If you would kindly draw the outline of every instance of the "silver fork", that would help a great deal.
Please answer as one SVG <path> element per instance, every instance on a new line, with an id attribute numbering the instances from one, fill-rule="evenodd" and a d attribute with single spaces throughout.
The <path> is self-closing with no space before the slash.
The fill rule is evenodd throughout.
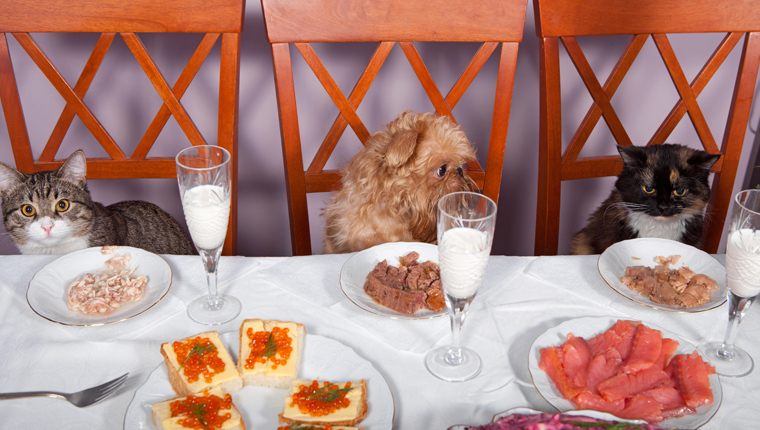
<path id="1" fill-rule="evenodd" d="M 51 391 L 37 391 L 6 393 L 0 393 L 0 400 L 29 397 L 52 397 L 65 399 L 76 406 L 82 408 L 96 403 L 102 400 L 111 394 L 125 382 L 129 373 L 127 373 L 111 381 L 85 390 L 70 394 Z"/>

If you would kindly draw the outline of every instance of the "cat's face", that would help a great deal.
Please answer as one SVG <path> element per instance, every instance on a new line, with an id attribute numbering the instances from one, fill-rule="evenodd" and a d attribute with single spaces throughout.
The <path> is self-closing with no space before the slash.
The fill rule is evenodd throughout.
<path id="1" fill-rule="evenodd" d="M 671 217 L 681 215 L 694 215 L 702 212 L 710 197 L 710 189 L 707 181 L 710 167 L 719 159 L 720 155 L 711 155 L 706 152 L 675 144 L 664 144 L 645 147 L 617 147 L 625 163 L 623 171 L 619 176 L 615 186 L 620 192 L 628 208 L 634 211 L 641 212 L 653 217 Z"/>
<path id="2" fill-rule="evenodd" d="M 92 213 L 90 196 L 86 186 L 84 156 L 80 151 L 69 158 L 65 164 L 55 171 L 37 173 L 29 175 L 21 173 L 10 167 L 0 163 L 0 192 L 4 224 L 9 235 L 23 253 L 61 253 L 70 247 L 81 248 L 86 246 L 86 237 L 91 225 Z"/>

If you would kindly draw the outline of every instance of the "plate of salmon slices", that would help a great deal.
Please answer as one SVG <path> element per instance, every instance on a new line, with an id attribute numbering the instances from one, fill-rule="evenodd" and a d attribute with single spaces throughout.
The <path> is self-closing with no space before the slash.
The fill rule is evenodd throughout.
<path id="1" fill-rule="evenodd" d="M 616 292 L 629 299 L 645 306 L 664 311 L 689 313 L 709 310 L 719 306 L 726 301 L 727 293 L 725 267 L 714 257 L 696 248 L 677 241 L 657 238 L 640 238 L 615 243 L 604 251 L 598 258 L 598 270 L 605 282 Z"/>
<path id="2" fill-rule="evenodd" d="M 589 409 L 609 413 L 622 419 L 639 419 L 668 428 L 681 428 L 696 429 L 708 422 L 721 406 L 722 394 L 719 378 L 707 359 L 699 353 L 694 345 L 675 334 L 645 322 L 606 317 L 586 317 L 569 320 L 548 330 L 536 339 L 530 349 L 529 368 L 534 385 L 542 396 L 560 412 L 578 409 Z"/>

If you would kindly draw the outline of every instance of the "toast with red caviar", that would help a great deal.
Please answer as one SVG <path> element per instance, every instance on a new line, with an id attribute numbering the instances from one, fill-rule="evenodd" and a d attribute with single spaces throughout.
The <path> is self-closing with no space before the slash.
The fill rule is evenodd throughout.
<path id="1" fill-rule="evenodd" d="M 218 389 L 212 389 L 196 394 L 172 399 L 152 405 L 151 410 L 153 422 L 156 428 L 160 430 L 175 430 L 193 428 L 235 430 L 246 430 L 245 423 L 239 411 L 232 402 L 231 396 Z"/>
<path id="2" fill-rule="evenodd" d="M 162 343 L 161 350 L 168 373 L 168 378 L 177 396 L 184 396 L 210 389 L 218 388 L 224 393 L 230 393 L 240 390 L 243 385 L 242 380 L 235 364 L 216 331 L 208 331 L 169 343 Z"/>
<path id="3" fill-rule="evenodd" d="M 301 324 L 275 320 L 245 319 L 239 330 L 240 345 L 238 357 L 238 370 L 243 380 L 244 385 L 260 386 L 281 389 L 289 389 L 297 375 L 298 367 L 301 359 L 305 334 L 305 327 Z"/>
<path id="4" fill-rule="evenodd" d="M 346 382 L 312 381 L 294 380 L 289 394 L 285 401 L 284 409 L 278 416 L 281 424 L 325 425 L 338 426 L 356 426 L 365 418 L 368 412 L 366 379 L 356 381 Z"/>

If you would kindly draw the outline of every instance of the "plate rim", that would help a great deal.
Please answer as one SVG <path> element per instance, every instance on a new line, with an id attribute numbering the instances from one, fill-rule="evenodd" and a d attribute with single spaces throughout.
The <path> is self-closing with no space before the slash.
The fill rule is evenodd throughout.
<path id="1" fill-rule="evenodd" d="M 360 359 L 367 363 L 377 374 L 385 385 L 390 395 L 391 405 L 391 415 L 390 422 L 392 427 L 395 421 L 395 397 L 389 383 L 385 377 L 370 360 L 366 359 L 357 353 L 355 349 L 341 341 L 328 336 L 310 333 L 306 333 L 306 338 L 310 337 L 319 338 L 338 343 L 344 347 L 350 349 Z M 130 409 L 139 407 L 135 403 L 138 391 L 143 388 L 153 374 L 166 364 L 162 361 L 154 368 L 149 373 L 145 380 L 136 388 L 128 405 L 125 411 L 124 417 L 123 428 L 127 429 L 127 421 L 130 415 Z M 219 334 L 220 338 L 226 335 L 237 335 L 238 331 L 231 331 Z"/>
<path id="2" fill-rule="evenodd" d="M 567 412 L 561 410 L 560 407 L 546 397 L 536 384 L 536 378 L 531 363 L 535 358 L 536 341 L 550 332 L 558 329 L 562 326 L 572 324 L 582 320 L 588 320 L 594 322 L 605 320 L 609 323 L 610 320 L 615 321 L 623 319 L 630 320 L 637 320 L 653 329 L 660 330 L 662 334 L 678 341 L 682 345 L 688 345 L 702 357 L 709 365 L 711 362 L 708 357 L 704 356 L 697 346 L 675 333 L 663 328 L 656 324 L 652 324 L 643 320 L 638 319 L 631 317 L 606 315 L 608 316 L 587 316 L 568 319 L 554 326 L 549 328 L 537 336 L 532 343 L 529 349 L 528 356 L 528 370 L 534 387 L 541 397 L 554 408 L 561 412 Z M 716 415 L 722 404 L 723 396 L 723 390 L 719 375 L 716 372 L 713 379 L 717 384 L 717 391 L 719 394 L 719 399 L 714 399 L 715 411 L 703 422 L 694 427 L 695 430 L 705 425 Z M 666 420 L 656 424 L 667 428 L 672 424 L 677 426 L 678 423 L 668 423 L 681 418 Z M 685 415 L 688 417 L 694 415 Z M 619 421 L 623 419 L 618 417 Z"/>
<path id="3" fill-rule="evenodd" d="M 165 259 L 159 255 L 140 248 L 125 246 L 119 246 L 118 250 L 125 250 L 132 255 L 132 253 L 144 254 L 151 258 L 155 258 L 159 265 L 164 266 L 168 273 L 168 284 L 162 294 L 156 298 L 156 300 L 147 307 L 139 312 L 126 314 L 123 318 L 111 321 L 99 321 L 91 323 L 75 323 L 57 320 L 50 316 L 44 314 L 33 306 L 29 296 L 32 289 L 32 285 L 39 273 L 51 266 L 56 265 L 62 258 L 70 258 L 71 255 L 92 253 L 96 251 L 100 253 L 102 246 L 90 247 L 61 255 L 38 270 L 35 273 L 27 284 L 27 290 L 25 296 L 27 303 L 34 313 L 46 320 L 60 325 L 76 327 L 89 327 L 100 326 L 118 323 L 135 317 L 144 313 L 152 308 L 162 300 L 169 292 L 173 283 L 173 272 L 171 267 Z"/>
<path id="4" fill-rule="evenodd" d="M 606 249 L 597 259 L 597 270 L 600 276 L 611 289 L 623 297 L 631 301 L 652 309 L 669 312 L 678 313 L 696 313 L 708 311 L 716 308 L 725 303 L 727 299 L 724 293 L 721 299 L 700 306 L 696 308 L 687 308 L 655 303 L 648 298 L 643 297 L 639 294 L 629 296 L 624 294 L 624 290 L 617 288 L 603 275 L 601 266 L 604 256 L 609 259 L 609 253 L 610 249 L 623 247 L 629 245 L 633 242 L 645 241 L 658 242 L 665 242 L 672 245 L 688 248 L 714 260 L 725 272 L 725 266 L 706 252 L 695 247 L 681 242 L 662 238 L 635 238 L 614 243 Z M 721 290 L 726 290 L 725 285 L 725 278 L 721 281 L 724 286 Z"/>
<path id="5" fill-rule="evenodd" d="M 592 418 L 603 419 L 610 421 L 618 421 L 622 423 L 639 424 L 646 424 L 645 420 L 633 420 L 623 419 L 612 414 L 605 412 L 588 409 L 571 410 L 560 412 L 546 412 L 530 407 L 514 407 L 502 412 L 495 413 L 490 423 L 495 423 L 501 418 L 516 414 L 529 415 L 548 414 L 553 415 L 558 413 L 562 414 L 587 416 Z M 488 425 L 488 423 L 477 425 L 467 425 L 459 424 L 450 426 L 447 430 L 467 430 L 471 428 Z"/>
<path id="6" fill-rule="evenodd" d="M 421 320 L 437 318 L 444 316 L 448 314 L 447 308 L 433 314 L 422 316 L 408 315 L 397 312 L 389 308 L 383 307 L 384 311 L 369 308 L 354 300 L 346 290 L 344 278 L 344 273 L 347 267 L 352 261 L 372 252 L 376 252 L 385 248 L 391 248 L 407 246 L 427 248 L 437 248 L 437 245 L 423 242 L 389 242 L 380 244 L 355 253 L 342 265 L 339 277 L 339 284 L 342 292 L 347 297 L 349 301 L 361 309 L 372 314 L 392 319 L 401 320 Z"/>

